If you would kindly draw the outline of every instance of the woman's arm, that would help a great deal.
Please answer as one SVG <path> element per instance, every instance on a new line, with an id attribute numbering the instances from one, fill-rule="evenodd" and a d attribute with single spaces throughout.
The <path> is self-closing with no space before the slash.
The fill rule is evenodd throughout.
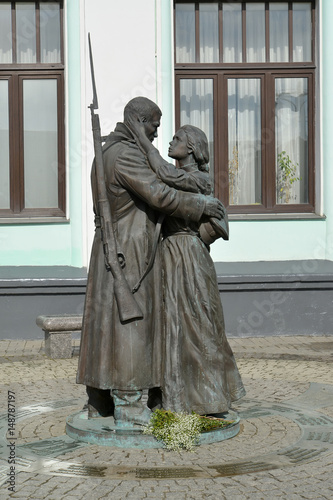
<path id="1" fill-rule="evenodd" d="M 175 167 L 174 165 L 163 159 L 158 150 L 153 145 L 147 137 L 145 133 L 144 124 L 138 119 L 132 118 L 129 124 L 131 130 L 135 137 L 140 148 L 144 153 L 146 155 L 151 168 L 165 184 L 176 189 L 189 192 L 207 194 L 211 194 L 211 184 L 208 174 L 198 171 L 192 172 L 188 172 L 183 169 Z"/>

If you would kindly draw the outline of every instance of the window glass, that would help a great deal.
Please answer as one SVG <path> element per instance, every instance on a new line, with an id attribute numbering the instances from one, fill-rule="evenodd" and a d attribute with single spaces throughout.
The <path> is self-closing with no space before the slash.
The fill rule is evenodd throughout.
<path id="1" fill-rule="evenodd" d="M 204 3 L 205 4 L 199 4 L 200 20 L 200 62 L 205 63 L 219 62 L 219 39 L 218 16 L 218 3 L 212 3 L 208 4 Z"/>
<path id="2" fill-rule="evenodd" d="M 16 33 L 17 55 L 17 63 L 36 63 L 36 26 L 35 3 L 21 2 L 16 2 Z"/>
<path id="3" fill-rule="evenodd" d="M 12 38 L 11 33 L 12 29 L 11 20 L 11 6 L 10 2 L 5 2 L 0 4 L 0 63 L 12 63 Z"/>
<path id="4" fill-rule="evenodd" d="M 293 6 L 293 62 L 299 62 L 310 61 L 312 60 L 311 51 L 311 37 L 312 33 L 311 26 L 311 3 L 307 2 L 303 3 L 294 3 Z"/>
<path id="5" fill-rule="evenodd" d="M 265 3 L 251 3 L 246 5 L 246 58 L 247 62 L 265 62 L 266 58 L 265 43 Z"/>
<path id="6" fill-rule="evenodd" d="M 65 216 L 65 212 L 64 133 L 64 111 L 63 92 L 64 70 L 62 64 L 62 2 L 54 0 L 32 1 L 0 2 L 0 65 L 2 65 L 0 79 L 0 216 L 16 218 Z"/>
<path id="7" fill-rule="evenodd" d="M 223 62 L 229 62 L 233 63 L 238 62 L 242 62 L 242 7 L 241 3 L 223 3 Z"/>
<path id="8" fill-rule="evenodd" d="M 41 55 L 41 63 L 57 63 L 61 62 L 60 51 L 60 8 L 58 3 L 52 2 L 40 2 L 40 33 Z"/>
<path id="9" fill-rule="evenodd" d="M 23 105 L 24 127 L 24 170 L 25 208 L 53 208 L 58 206 L 58 155 L 57 118 L 57 81 L 53 79 L 32 79 L 23 81 Z"/>
<path id="10" fill-rule="evenodd" d="M 308 203 L 308 140 L 308 82 L 307 78 L 276 78 L 275 94 L 276 110 L 275 126 L 276 162 L 276 196 L 278 204 L 287 204 Z"/>
<path id="11" fill-rule="evenodd" d="M 0 209 L 6 209 L 10 208 L 10 191 L 9 168 L 9 125 L 8 102 L 8 80 L 0 80 Z"/>
<path id="12" fill-rule="evenodd" d="M 274 3 L 270 2 L 269 7 L 269 20 L 270 42 L 270 62 L 287 62 L 289 59 L 289 43 L 288 2 L 282 2 Z"/>
<path id="13" fill-rule="evenodd" d="M 228 159 L 229 181 L 229 205 L 248 205 L 261 203 L 261 85 L 259 79 L 228 79 Z"/>
<path id="14" fill-rule="evenodd" d="M 205 0 L 185 4 L 185 0 L 174 0 L 175 10 L 179 7 L 191 14 L 190 32 L 192 40 L 181 45 L 188 48 L 182 61 L 189 62 L 191 53 L 191 65 L 175 64 L 176 85 L 180 84 L 180 107 L 176 111 L 177 125 L 191 123 L 203 129 L 209 138 L 212 159 L 214 151 L 217 156 L 215 163 L 215 194 L 223 199 L 228 200 L 231 213 L 262 213 L 269 214 L 307 212 L 315 212 L 315 132 L 311 117 L 315 115 L 315 94 L 317 69 L 314 65 L 314 9 L 318 2 L 307 0 L 296 1 L 278 0 L 221 1 Z"/>
<path id="15" fill-rule="evenodd" d="M 188 63 L 195 62 L 195 9 L 194 4 L 180 4 L 176 4 L 176 62 Z"/>
<path id="16" fill-rule="evenodd" d="M 211 178 L 213 178 L 214 174 L 214 156 L 213 141 L 214 137 L 213 104 L 213 79 L 180 79 L 180 126 L 188 124 L 193 125 L 203 130 L 207 136 L 209 144 L 210 162 L 209 160 Z"/>

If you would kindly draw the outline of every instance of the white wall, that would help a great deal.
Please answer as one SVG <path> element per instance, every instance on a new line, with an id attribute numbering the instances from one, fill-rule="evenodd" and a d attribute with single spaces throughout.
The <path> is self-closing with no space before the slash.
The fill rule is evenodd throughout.
<path id="1" fill-rule="evenodd" d="M 83 188 L 85 192 L 83 207 L 85 214 L 85 232 L 86 258 L 89 258 L 91 244 L 94 230 L 90 186 L 90 169 L 93 156 L 92 137 L 90 119 L 90 112 L 86 107 L 91 103 L 92 95 L 87 36 L 89 31 L 91 36 L 102 133 L 104 136 L 113 130 L 117 121 L 122 121 L 123 108 L 129 100 L 136 96 L 143 95 L 158 103 L 156 76 L 155 9 L 155 0 L 146 0 L 142 1 L 132 0 L 111 1 L 107 0 L 84 0 L 82 14 L 81 51 L 82 67 L 82 93 L 84 101 L 82 105 L 83 132 L 82 153 L 85 176 Z"/>

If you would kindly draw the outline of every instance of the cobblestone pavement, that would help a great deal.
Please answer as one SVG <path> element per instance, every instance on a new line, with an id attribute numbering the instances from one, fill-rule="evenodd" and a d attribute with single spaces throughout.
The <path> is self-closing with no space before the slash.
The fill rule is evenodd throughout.
<path id="1" fill-rule="evenodd" d="M 333 336 L 315 337 L 298 336 L 230 339 L 247 391 L 247 396 L 233 407 L 241 416 L 240 432 L 235 438 L 219 443 L 200 446 L 192 453 L 167 452 L 163 449 L 140 450 L 98 446 L 75 442 L 65 435 L 66 417 L 81 409 L 86 400 L 85 388 L 75 384 L 77 358 L 52 360 L 45 357 L 42 341 L 0 341 L 0 488 L 0 498 L 65 500 L 84 499 L 189 499 L 333 499 Z M 8 490 L 11 472 L 15 472 L 15 493 Z M 15 465 L 8 463 L 15 458 Z"/>

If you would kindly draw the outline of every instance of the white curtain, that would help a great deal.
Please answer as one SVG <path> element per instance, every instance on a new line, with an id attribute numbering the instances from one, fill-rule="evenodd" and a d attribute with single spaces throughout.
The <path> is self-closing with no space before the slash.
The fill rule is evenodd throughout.
<path id="1" fill-rule="evenodd" d="M 11 6 L 10 2 L 0 3 L 0 63 L 12 63 L 12 43 L 11 20 Z"/>
<path id="2" fill-rule="evenodd" d="M 275 137 L 276 147 L 276 175 L 277 183 L 276 196 L 278 204 L 303 203 L 308 202 L 307 195 L 308 189 L 308 180 L 307 176 L 308 168 L 308 87 L 306 78 L 277 78 L 275 91 L 276 99 Z M 287 161 L 289 173 L 288 177 L 283 179 L 283 166 Z M 279 154 L 282 159 L 279 162 Z"/>
<path id="3" fill-rule="evenodd" d="M 289 2 L 269 2 L 269 44 L 270 62 L 289 62 Z M 199 3 L 200 63 L 210 63 L 219 62 L 219 46 L 218 3 Z M 265 2 L 252 2 L 246 4 L 246 62 L 265 62 L 266 58 L 265 43 Z M 223 62 L 228 63 L 242 62 L 242 2 L 229 3 L 223 1 Z M 176 62 L 185 63 L 195 62 L 195 10 L 194 3 L 184 4 L 176 4 Z M 311 2 L 293 2 L 293 62 L 311 61 Z"/>
<path id="4" fill-rule="evenodd" d="M 288 9 L 288 3 L 284 2 L 274 3 L 270 2 L 269 7 L 269 22 L 270 44 L 270 62 L 287 62 L 289 59 L 289 52 Z"/>
<path id="5" fill-rule="evenodd" d="M 213 79 L 180 79 L 180 122 L 181 126 L 187 124 L 193 125 L 204 131 L 207 137 L 209 143 L 210 161 L 210 173 L 212 180 L 214 177 L 214 146 L 213 141 L 214 137 L 213 106 Z"/>
<path id="6" fill-rule="evenodd" d="M 246 5 L 246 62 L 265 62 L 266 58 L 265 43 L 265 4 L 261 2 L 262 3 L 250 3 Z"/>
<path id="7" fill-rule="evenodd" d="M 40 32 L 41 54 L 41 63 L 59 63 L 61 59 L 60 54 L 60 12 L 59 3 L 53 2 L 40 2 Z"/>
<path id="8" fill-rule="evenodd" d="M 227 3 L 223 3 L 223 62 L 242 62 L 242 4 L 240 3 L 231 4 Z"/>
<path id="9" fill-rule="evenodd" d="M 229 78 L 228 83 L 228 146 L 229 190 L 230 204 L 237 205 L 261 204 L 261 81 L 257 78 Z M 275 124 L 276 146 L 277 203 L 307 203 L 308 171 L 308 114 L 307 79 L 301 78 L 285 79 L 276 79 L 276 120 Z M 210 142 L 211 164 L 211 172 L 213 172 L 213 79 L 180 79 L 180 106 L 181 124 L 193 124 L 204 130 Z M 289 62 L 289 2 L 269 2 L 269 45 L 270 62 Z M 266 62 L 265 12 L 265 6 L 263 2 L 246 3 L 246 61 L 250 63 Z M 223 62 L 228 63 L 242 62 L 242 2 L 223 2 Z M 177 62 L 193 62 L 195 58 L 195 18 L 194 3 L 189 4 L 176 4 L 176 53 Z M 200 4 L 200 62 L 211 63 L 219 61 L 218 24 L 218 3 Z M 307 61 L 311 59 L 311 2 L 293 3 L 293 61 Z M 278 163 L 278 157 L 284 151 L 295 169 L 281 191 L 281 169 Z"/>
<path id="10" fill-rule="evenodd" d="M 311 39 L 312 35 L 311 30 L 311 2 L 303 2 L 301 3 L 293 3 L 293 61 L 295 62 L 312 61 L 311 52 Z"/>
<path id="11" fill-rule="evenodd" d="M 261 91 L 259 79 L 228 79 L 228 151 L 229 183 L 229 204 L 234 205 L 248 205 L 261 203 Z"/>
<path id="12" fill-rule="evenodd" d="M 17 52 L 17 63 L 36 63 L 36 31 L 35 8 L 35 3 L 30 3 L 17 2 L 16 7 L 16 30 Z"/>
<path id="13" fill-rule="evenodd" d="M 176 4 L 176 24 L 175 28 L 176 32 L 176 62 L 181 63 L 186 63 L 195 62 L 195 14 L 194 3 L 192 4 Z"/>
<path id="14" fill-rule="evenodd" d="M 218 3 L 199 3 L 200 35 L 200 63 L 210 63 L 219 62 L 219 37 L 218 14 Z"/>

